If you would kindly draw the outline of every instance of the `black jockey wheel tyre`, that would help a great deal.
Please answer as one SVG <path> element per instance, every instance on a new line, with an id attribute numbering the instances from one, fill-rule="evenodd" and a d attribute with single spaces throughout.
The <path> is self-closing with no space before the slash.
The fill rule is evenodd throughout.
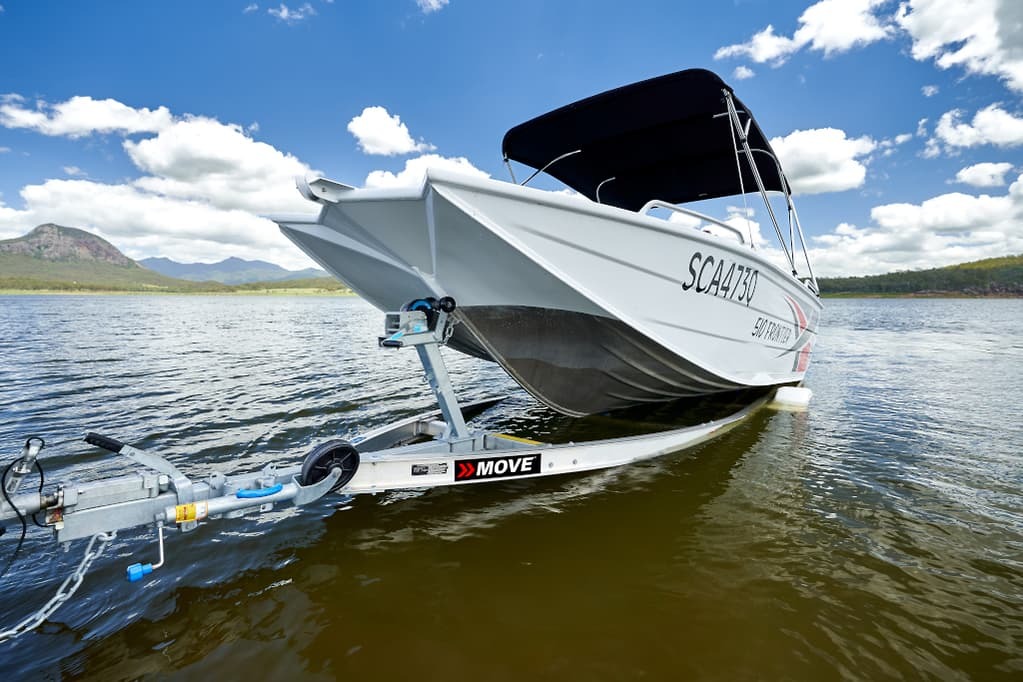
<path id="1" fill-rule="evenodd" d="M 339 468 L 342 472 L 340 477 L 330 489 L 330 493 L 336 492 L 351 480 L 359 467 L 360 457 L 357 449 L 345 440 L 332 440 L 318 446 L 309 452 L 303 460 L 300 477 L 303 486 L 309 486 L 317 483 L 326 478 L 332 469 Z"/>

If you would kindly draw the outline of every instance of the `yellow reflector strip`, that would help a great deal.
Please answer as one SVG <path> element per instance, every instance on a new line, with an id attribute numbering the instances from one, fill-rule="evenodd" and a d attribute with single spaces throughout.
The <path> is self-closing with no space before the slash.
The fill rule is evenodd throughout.
<path id="1" fill-rule="evenodd" d="M 518 437 L 500 433 L 495 433 L 497 434 L 492 434 L 497 437 L 516 442 L 531 445 L 542 445 L 541 442 L 525 438 Z"/>

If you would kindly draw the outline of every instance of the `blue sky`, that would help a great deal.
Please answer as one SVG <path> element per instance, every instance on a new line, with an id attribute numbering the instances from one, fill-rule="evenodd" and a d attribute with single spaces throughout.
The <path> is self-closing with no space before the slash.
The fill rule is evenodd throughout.
<path id="1" fill-rule="evenodd" d="M 270 260 L 295 269 L 310 264 L 262 215 L 316 210 L 293 189 L 294 174 L 321 175 L 360 186 L 415 182 L 426 165 L 448 165 L 506 180 L 499 145 L 505 130 L 540 113 L 603 90 L 684 68 L 703 67 L 718 72 L 752 110 L 787 168 L 819 274 L 856 274 L 918 268 L 1023 252 L 1023 7 L 1019 0 L 832 0 L 791 2 L 744 0 L 728 3 L 561 1 L 406 0 L 277 2 L 52 2 L 48 0 L 0 0 L 0 239 L 19 236 L 46 221 L 97 231 L 132 257 L 165 256 L 181 261 L 215 261 L 231 255 Z M 739 206 L 721 205 L 721 212 L 734 219 Z"/>

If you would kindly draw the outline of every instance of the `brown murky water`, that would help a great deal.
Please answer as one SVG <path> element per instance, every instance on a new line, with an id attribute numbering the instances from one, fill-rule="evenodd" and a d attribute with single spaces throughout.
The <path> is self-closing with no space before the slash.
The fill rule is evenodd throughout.
<path id="1" fill-rule="evenodd" d="M 816 394 L 807 414 L 763 411 L 717 440 L 640 465 L 583 475 L 331 501 L 232 522 L 210 523 L 191 535 L 170 534 L 167 565 L 140 585 L 123 581 L 126 564 L 155 560 L 156 545 L 143 531 L 122 533 L 75 598 L 37 631 L 0 647 L 0 679 L 193 679 L 197 674 L 262 679 L 887 679 L 1018 679 L 1023 673 L 1023 434 L 1018 415 L 1023 365 L 1023 301 L 848 301 L 830 301 L 807 383 Z M 8 353 L 0 373 L 0 442 L 12 458 L 26 434 L 40 432 L 51 443 L 43 457 L 49 479 L 110 474 L 124 464 L 77 441 L 85 430 L 102 431 L 165 453 L 188 473 L 251 471 L 270 461 L 294 461 L 313 444 L 419 411 L 430 403 L 414 356 L 374 348 L 381 315 L 357 299 L 259 298 L 14 297 L 1 299 L 0 323 Z M 485 418 L 507 430 L 576 441 L 692 419 L 683 405 L 578 422 L 553 415 L 521 393 L 493 365 L 452 357 L 454 380 L 467 398 L 511 391 L 514 397 Z M 80 542 L 64 555 L 37 529 L 26 540 L 25 554 L 0 584 L 0 626 L 7 626 L 44 602 L 80 557 Z M 4 562 L 21 528 L 11 527 L 0 542 Z"/>

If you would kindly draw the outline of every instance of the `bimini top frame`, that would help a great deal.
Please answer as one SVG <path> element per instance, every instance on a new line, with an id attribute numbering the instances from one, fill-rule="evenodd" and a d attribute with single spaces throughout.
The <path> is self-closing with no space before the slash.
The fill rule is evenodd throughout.
<path id="1" fill-rule="evenodd" d="M 705 69 L 688 69 L 607 91 L 559 108 L 510 129 L 503 138 L 502 150 L 505 161 L 515 160 L 537 170 L 523 184 L 542 171 L 594 201 L 632 211 L 648 211 L 651 201 L 675 205 L 696 201 L 737 196 L 753 191 L 761 193 L 792 272 L 798 276 L 794 257 L 797 233 L 804 253 L 807 283 L 817 290 L 789 186 L 772 147 L 748 109 L 720 77 Z M 789 237 L 785 239 L 766 193 L 779 192 L 785 196 L 789 215 Z M 732 230 L 731 226 L 693 211 L 692 215 Z"/>

